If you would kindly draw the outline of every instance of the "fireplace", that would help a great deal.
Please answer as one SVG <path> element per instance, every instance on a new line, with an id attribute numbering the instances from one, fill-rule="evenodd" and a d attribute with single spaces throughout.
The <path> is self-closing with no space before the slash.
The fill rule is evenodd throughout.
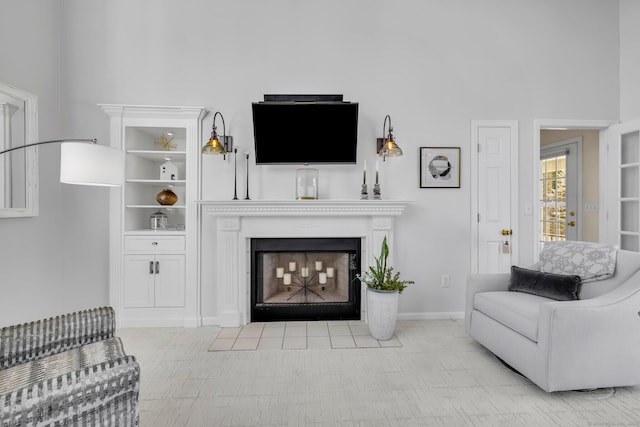
<path id="1" fill-rule="evenodd" d="M 251 321 L 331 320 L 357 320 L 361 318 L 360 283 L 356 276 L 360 271 L 361 245 L 361 238 L 251 238 Z"/>
<path id="2" fill-rule="evenodd" d="M 207 325 L 218 325 L 224 327 L 237 327 L 257 320 L 252 317 L 252 268 L 251 243 L 253 239 L 271 239 L 288 238 L 297 239 L 334 237 L 339 238 L 357 238 L 361 241 L 359 261 L 362 268 L 372 264 L 383 240 L 386 236 L 392 247 L 394 240 L 394 219 L 403 213 L 410 202 L 394 200 L 318 200 L 301 202 L 296 200 L 261 200 L 241 201 L 202 201 L 202 236 L 201 259 L 207 261 L 201 263 L 202 286 L 201 295 L 202 324 Z M 360 303 L 357 308 L 361 319 L 366 319 L 365 288 L 360 286 L 360 294 L 355 296 Z M 187 294 L 186 299 L 196 301 L 199 295 Z"/>

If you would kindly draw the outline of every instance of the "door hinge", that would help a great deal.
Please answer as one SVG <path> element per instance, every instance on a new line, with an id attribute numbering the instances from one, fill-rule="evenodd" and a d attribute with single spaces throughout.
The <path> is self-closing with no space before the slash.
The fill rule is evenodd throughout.
<path id="1" fill-rule="evenodd" d="M 477 146 L 477 151 L 479 154 L 481 150 L 480 147 L 480 143 L 478 143 Z"/>
<path id="2" fill-rule="evenodd" d="M 479 224 L 480 220 L 480 215 L 478 212 L 477 217 L 477 221 Z"/>

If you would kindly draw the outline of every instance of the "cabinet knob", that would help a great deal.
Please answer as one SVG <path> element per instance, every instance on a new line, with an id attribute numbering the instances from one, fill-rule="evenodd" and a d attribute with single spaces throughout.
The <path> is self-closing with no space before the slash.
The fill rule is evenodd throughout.
<path id="1" fill-rule="evenodd" d="M 153 247 L 154 246 L 157 246 L 159 244 L 157 243 L 159 242 L 156 241 L 152 242 Z"/>

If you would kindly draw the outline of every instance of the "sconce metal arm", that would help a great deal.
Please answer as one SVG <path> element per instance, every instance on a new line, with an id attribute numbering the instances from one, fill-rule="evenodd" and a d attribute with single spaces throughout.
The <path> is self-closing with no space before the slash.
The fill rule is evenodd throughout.
<path id="1" fill-rule="evenodd" d="M 386 115 L 383 126 L 383 140 L 386 140 L 387 138 L 387 134 L 385 133 L 386 129 L 387 120 L 388 118 L 389 126 L 389 133 L 390 135 L 393 131 L 393 128 L 392 128 L 390 115 Z"/>

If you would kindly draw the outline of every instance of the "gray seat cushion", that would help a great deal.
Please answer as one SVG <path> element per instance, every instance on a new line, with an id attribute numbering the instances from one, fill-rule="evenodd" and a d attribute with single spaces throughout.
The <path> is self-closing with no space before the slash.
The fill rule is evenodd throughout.
<path id="1" fill-rule="evenodd" d="M 538 340 L 538 320 L 541 304 L 553 300 L 539 296 L 525 293 L 502 291 L 484 292 L 476 294 L 474 298 L 474 309 L 479 311 L 491 318 L 511 329 L 521 334 L 535 342 Z"/>

